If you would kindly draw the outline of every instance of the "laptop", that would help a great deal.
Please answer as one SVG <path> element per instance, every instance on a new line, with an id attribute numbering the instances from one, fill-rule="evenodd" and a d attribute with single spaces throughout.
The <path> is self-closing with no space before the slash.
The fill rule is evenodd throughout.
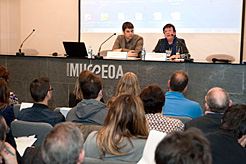
<path id="1" fill-rule="evenodd" d="M 67 58 L 87 58 L 88 55 L 87 52 L 85 45 L 85 43 L 83 42 L 70 42 L 64 41 L 63 43 L 67 56 Z"/>

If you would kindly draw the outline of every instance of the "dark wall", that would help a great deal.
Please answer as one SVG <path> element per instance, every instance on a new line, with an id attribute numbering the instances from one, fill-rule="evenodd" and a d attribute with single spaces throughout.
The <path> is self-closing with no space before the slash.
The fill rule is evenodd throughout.
<path id="1" fill-rule="evenodd" d="M 49 78 L 52 86 L 54 88 L 53 93 L 53 97 L 50 103 L 50 107 L 52 108 L 64 106 L 68 106 L 68 94 L 73 91 L 75 82 L 77 77 L 67 76 L 70 68 L 67 66 L 71 63 L 75 65 L 78 64 L 81 66 L 92 64 L 91 66 L 114 65 L 116 69 L 121 65 L 122 67 L 123 73 L 130 72 L 134 72 L 137 76 L 139 80 L 141 89 L 151 84 L 157 84 L 166 92 L 168 89 L 167 82 L 174 71 L 181 70 L 188 72 L 189 76 L 189 85 L 188 90 L 185 96 L 189 99 L 199 102 L 204 111 L 204 105 L 205 103 L 204 98 L 208 90 L 213 87 L 221 87 L 228 91 L 233 102 L 233 104 L 246 102 L 246 70 L 245 65 L 217 64 L 201 63 L 186 63 L 164 62 L 153 62 L 131 61 L 105 60 L 72 59 L 68 59 L 55 57 L 27 57 L 5 56 L 0 56 L 0 64 L 6 66 L 10 73 L 10 87 L 17 95 L 21 103 L 22 102 L 33 102 L 29 92 L 29 85 L 33 79 L 44 76 Z M 119 79 L 111 79 L 103 79 L 104 91 L 104 100 L 106 101 L 114 95 Z M 99 76 L 103 76 L 100 72 Z"/>

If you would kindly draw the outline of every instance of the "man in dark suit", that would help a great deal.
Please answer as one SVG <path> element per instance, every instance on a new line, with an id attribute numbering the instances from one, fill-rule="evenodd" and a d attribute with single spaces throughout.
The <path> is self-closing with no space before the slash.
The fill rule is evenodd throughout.
<path id="1" fill-rule="evenodd" d="M 190 121 L 185 124 L 185 130 L 191 127 L 195 127 L 200 129 L 205 133 L 213 132 L 219 130 L 221 125 L 221 119 L 223 114 L 228 107 L 231 106 L 232 102 L 229 97 L 228 93 L 223 89 L 221 88 L 216 87 L 211 89 L 210 89 L 205 97 L 206 105 L 205 103 L 206 110 L 205 115 L 201 117 L 199 117 Z"/>

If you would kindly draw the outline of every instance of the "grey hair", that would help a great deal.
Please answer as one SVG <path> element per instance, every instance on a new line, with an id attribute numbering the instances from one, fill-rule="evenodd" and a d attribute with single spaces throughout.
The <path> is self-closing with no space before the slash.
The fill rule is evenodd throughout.
<path id="1" fill-rule="evenodd" d="M 80 154 L 83 148 L 84 142 L 83 134 L 75 124 L 71 122 L 64 122 L 56 125 L 47 135 L 44 140 L 41 148 L 42 152 L 42 157 L 46 164 L 65 164 L 63 163 L 70 164 L 76 164 L 78 161 L 79 154 Z"/>

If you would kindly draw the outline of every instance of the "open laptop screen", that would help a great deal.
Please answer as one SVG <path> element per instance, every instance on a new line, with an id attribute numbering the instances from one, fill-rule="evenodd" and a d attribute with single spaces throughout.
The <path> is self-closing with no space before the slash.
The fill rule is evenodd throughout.
<path id="1" fill-rule="evenodd" d="M 68 42 L 64 41 L 63 44 L 68 58 L 87 58 L 88 54 L 87 56 L 87 51 L 85 45 L 85 43 L 83 42 Z"/>

